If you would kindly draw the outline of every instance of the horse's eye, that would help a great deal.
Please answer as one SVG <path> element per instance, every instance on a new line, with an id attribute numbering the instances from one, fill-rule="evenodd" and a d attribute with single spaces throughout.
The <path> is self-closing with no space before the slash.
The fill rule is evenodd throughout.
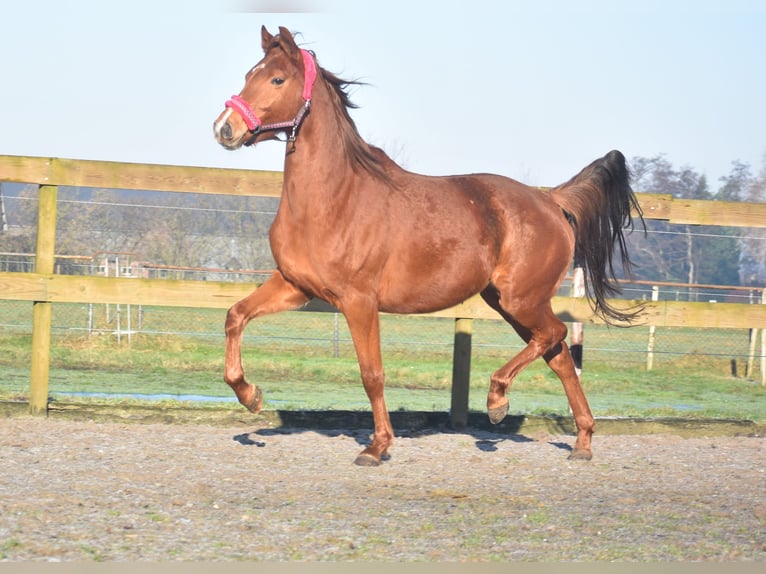
<path id="1" fill-rule="evenodd" d="M 285 80 L 283 78 L 279 77 L 274 77 L 271 81 L 272 84 L 278 86 L 283 84 Z"/>

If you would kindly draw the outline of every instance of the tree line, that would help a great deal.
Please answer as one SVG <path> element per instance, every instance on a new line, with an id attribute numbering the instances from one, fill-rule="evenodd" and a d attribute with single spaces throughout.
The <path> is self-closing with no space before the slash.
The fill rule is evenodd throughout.
<path id="1" fill-rule="evenodd" d="M 59 194 L 56 254 L 61 255 L 91 255 L 104 252 L 132 254 L 133 259 L 161 265 L 242 269 L 271 269 L 274 264 L 268 244 L 268 231 L 280 200 L 273 198 L 188 194 L 60 187 Z M 766 282 L 766 229 L 730 228 L 714 226 L 675 225 L 655 220 L 646 220 L 647 234 L 639 227 L 628 239 L 630 252 L 637 265 L 634 274 L 635 279 L 725 285 L 763 286 Z M 732 162 L 731 171 L 714 186 L 700 173 L 689 167 L 676 168 L 663 154 L 652 157 L 634 157 L 630 162 L 635 192 L 667 194 L 677 198 L 727 201 L 766 202 L 766 157 L 761 172 L 754 176 L 750 165 L 739 161 Z M 0 228 L 0 252 L 35 253 L 37 186 L 6 186 L 0 192 L 0 203 L 3 224 Z"/>
<path id="2" fill-rule="evenodd" d="M 758 286 L 766 285 L 766 228 L 743 228 L 697 225 L 672 225 L 664 221 L 651 220 L 646 222 L 647 234 L 633 233 L 629 238 L 629 250 L 637 265 L 634 275 L 636 279 L 704 284 Z M 662 154 L 652 157 L 637 157 L 632 159 L 633 188 L 637 192 L 665 194 L 682 199 L 736 202 L 766 202 L 766 156 L 760 174 L 754 176 L 748 163 L 732 161 L 730 173 L 721 178 L 716 189 L 712 188 L 705 176 L 688 167 L 677 169 Z"/>
<path id="3" fill-rule="evenodd" d="M 58 192 L 56 254 L 89 256 L 99 253 L 119 253 L 130 256 L 132 260 L 172 266 L 210 267 L 232 269 L 271 269 L 274 265 L 268 245 L 268 231 L 278 205 L 278 199 L 271 198 L 106 189 L 88 189 L 61 186 Z M 36 186 L 24 186 L 13 198 L 6 192 L 5 201 L 9 224 L 7 232 L 0 234 L 0 252 L 34 253 L 36 226 Z"/>

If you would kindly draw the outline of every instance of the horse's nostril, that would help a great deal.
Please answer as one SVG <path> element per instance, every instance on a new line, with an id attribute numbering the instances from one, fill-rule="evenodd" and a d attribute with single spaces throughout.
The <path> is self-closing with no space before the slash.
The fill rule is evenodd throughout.
<path id="1" fill-rule="evenodd" d="M 228 140 L 232 139 L 232 130 L 230 124 L 226 121 L 221 128 L 220 132 L 223 139 Z"/>

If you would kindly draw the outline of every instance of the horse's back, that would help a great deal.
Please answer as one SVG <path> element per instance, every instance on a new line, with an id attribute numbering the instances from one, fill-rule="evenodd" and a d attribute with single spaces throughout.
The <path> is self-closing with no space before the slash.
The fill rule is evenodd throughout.
<path id="1" fill-rule="evenodd" d="M 379 294 L 382 309 L 386 311 L 412 313 L 433 311 L 454 305 L 481 291 L 491 284 L 499 269 L 534 267 L 536 261 L 558 262 L 571 257 L 571 232 L 561 211 L 555 204 L 548 193 L 502 176 L 489 174 L 472 174 L 440 177 L 413 177 L 407 187 L 399 186 L 388 203 L 387 248 L 390 254 L 381 273 Z"/>
<path id="2" fill-rule="evenodd" d="M 511 178 L 495 174 L 480 173 L 474 174 L 427 178 L 420 191 L 412 190 L 415 194 L 419 193 L 429 198 L 423 203 L 430 206 L 425 220 L 439 220 L 434 229 L 440 230 L 460 241 L 470 241 L 477 236 L 481 243 L 490 247 L 493 254 L 498 258 L 501 249 L 511 243 L 517 247 L 546 239 L 555 243 L 556 239 L 552 234 L 565 238 L 566 244 L 570 242 L 572 230 L 561 207 L 557 205 L 549 191 L 527 185 Z"/>

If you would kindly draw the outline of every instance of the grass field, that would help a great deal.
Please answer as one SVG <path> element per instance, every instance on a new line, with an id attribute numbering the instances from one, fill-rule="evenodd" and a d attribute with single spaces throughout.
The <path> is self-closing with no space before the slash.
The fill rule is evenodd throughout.
<path id="1" fill-rule="evenodd" d="M 54 305 L 50 392 L 53 399 L 81 393 L 168 395 L 171 401 L 193 396 L 233 398 L 223 379 L 223 311 L 145 307 L 130 309 L 130 337 L 128 341 L 128 308 L 119 309 L 120 336 L 117 340 L 117 307 L 109 308 L 109 323 L 105 306 Z M 595 416 L 675 416 L 728 418 L 766 421 L 766 387 L 743 377 L 748 349 L 747 331 L 696 329 L 658 329 L 653 370 L 646 371 L 647 328 L 615 329 L 587 325 L 585 333 L 585 359 L 583 384 Z M 264 390 L 267 409 L 369 409 L 369 404 L 359 379 L 357 364 L 344 319 L 330 313 L 292 312 L 253 321 L 246 332 L 243 353 L 247 376 Z M 383 353 L 387 376 L 387 400 L 390 410 L 447 411 L 450 405 L 453 323 L 450 319 L 383 316 Z M 28 396 L 31 341 L 30 303 L 0 302 L 0 398 L 16 398 Z M 521 340 L 501 321 L 475 321 L 471 373 L 470 409 L 482 412 L 490 374 L 521 348 Z M 537 361 L 517 378 L 510 393 L 511 413 L 536 414 L 567 414 L 568 406 L 560 382 L 542 361 Z M 732 376 L 732 359 L 737 361 L 739 377 Z"/>

